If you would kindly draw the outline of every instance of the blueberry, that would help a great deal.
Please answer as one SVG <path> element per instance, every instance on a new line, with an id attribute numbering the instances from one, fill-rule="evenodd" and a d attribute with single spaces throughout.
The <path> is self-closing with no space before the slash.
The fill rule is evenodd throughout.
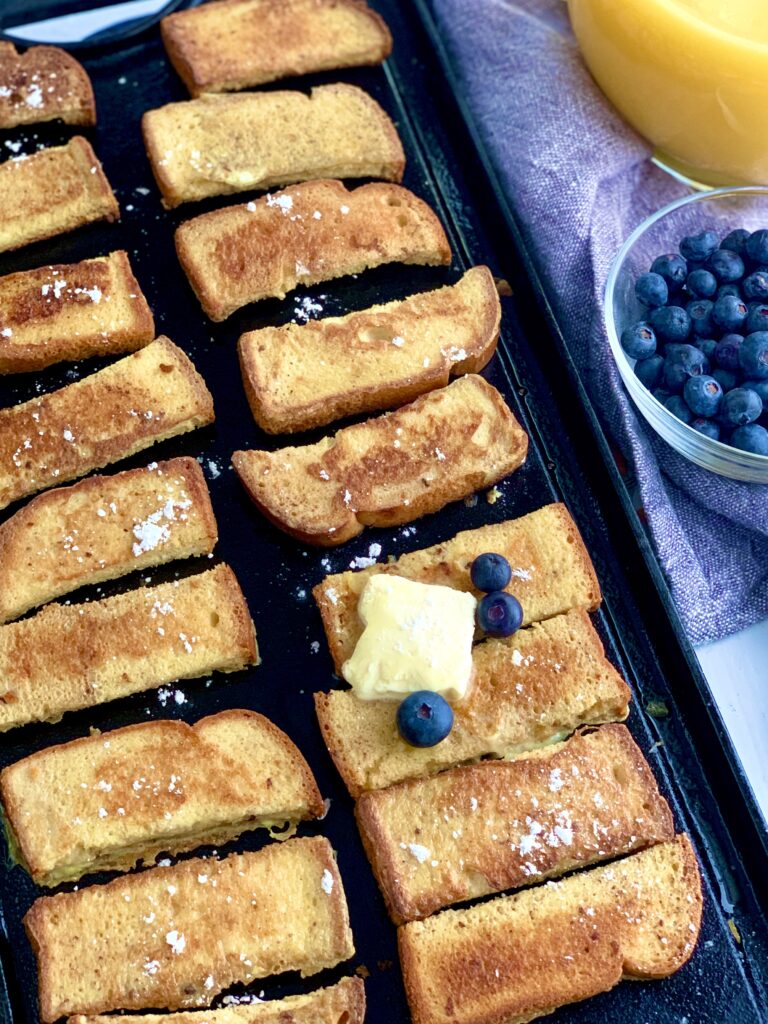
<path id="1" fill-rule="evenodd" d="M 646 321 L 641 321 L 624 329 L 620 338 L 622 347 L 629 357 L 640 360 L 647 358 L 656 352 L 656 336 L 652 327 Z"/>
<path id="2" fill-rule="evenodd" d="M 714 357 L 715 363 L 719 368 L 731 371 L 738 371 L 740 367 L 739 358 L 739 351 L 744 339 L 743 335 L 734 333 L 724 334 L 717 344 Z"/>
<path id="3" fill-rule="evenodd" d="M 753 423 L 748 425 L 741 426 L 734 430 L 730 438 L 730 445 L 745 451 L 760 455 L 768 456 L 768 430 L 758 424 Z"/>
<path id="4" fill-rule="evenodd" d="M 663 356 L 657 354 L 649 357 L 649 358 L 637 361 L 634 370 L 635 374 L 640 381 L 648 390 L 653 391 L 661 381 L 665 361 Z"/>
<path id="5" fill-rule="evenodd" d="M 652 392 L 653 397 L 659 402 L 663 405 L 671 396 L 671 392 L 663 388 L 656 387 Z"/>
<path id="6" fill-rule="evenodd" d="M 724 395 L 721 405 L 722 416 L 725 422 L 734 426 L 742 426 L 753 422 L 759 418 L 763 408 L 761 399 L 757 393 L 749 389 L 743 388 L 736 388 Z"/>
<path id="7" fill-rule="evenodd" d="M 739 351 L 739 358 L 741 367 L 747 377 L 758 380 L 768 379 L 768 331 L 758 331 L 748 335 Z"/>
<path id="8" fill-rule="evenodd" d="M 718 249 L 707 261 L 706 266 L 714 275 L 720 283 L 724 284 L 736 282 L 742 278 L 745 272 L 745 267 L 742 259 L 737 253 L 724 249 Z"/>
<path id="9" fill-rule="evenodd" d="M 724 392 L 728 392 L 737 386 L 738 380 L 738 375 L 732 371 L 720 368 L 713 369 L 711 376 L 716 379 L 721 386 Z"/>
<path id="10" fill-rule="evenodd" d="M 450 705 L 440 694 L 427 690 L 410 693 L 400 704 L 397 710 L 396 719 L 399 732 L 405 742 L 414 747 L 431 747 L 441 742 L 449 733 L 453 725 L 453 711 Z"/>
<path id="11" fill-rule="evenodd" d="M 748 334 L 768 330 L 768 304 L 752 303 L 749 308 L 745 326 L 745 333 Z"/>
<path id="12" fill-rule="evenodd" d="M 717 234 L 710 230 L 704 230 L 700 233 L 682 238 L 679 247 L 681 255 L 687 260 L 698 262 L 703 262 L 714 253 L 718 246 Z"/>
<path id="13" fill-rule="evenodd" d="M 690 426 L 698 432 L 714 440 L 719 440 L 720 436 L 720 428 L 718 424 L 709 419 L 699 417 L 691 421 Z"/>
<path id="14" fill-rule="evenodd" d="M 746 244 L 750 234 L 748 230 L 741 228 L 735 229 L 725 236 L 720 244 L 719 248 L 732 251 L 743 257 L 746 252 Z"/>
<path id="15" fill-rule="evenodd" d="M 688 378 L 703 374 L 708 367 L 705 356 L 700 350 L 690 345 L 680 345 L 673 348 L 665 361 L 663 379 L 666 388 L 672 392 L 680 392 Z"/>
<path id="16" fill-rule="evenodd" d="M 724 284 L 719 286 L 716 296 L 718 299 L 727 296 L 734 296 L 738 298 L 743 298 L 739 285 L 734 283 Z"/>
<path id="17" fill-rule="evenodd" d="M 666 281 L 660 274 L 648 272 L 640 275 L 635 284 L 635 294 L 639 302 L 648 307 L 654 308 L 664 306 L 668 300 L 668 287 Z"/>
<path id="18" fill-rule="evenodd" d="M 711 338 L 700 338 L 696 337 L 693 342 L 695 346 L 703 353 L 707 360 L 711 363 L 714 359 L 714 355 L 718 342 Z"/>
<path id="19" fill-rule="evenodd" d="M 730 332 L 737 331 L 745 322 L 749 313 L 747 303 L 735 296 L 724 296 L 717 299 L 712 310 L 712 317 L 714 321 L 723 331 Z"/>
<path id="20" fill-rule="evenodd" d="M 689 407 L 682 397 L 672 394 L 664 403 L 665 407 L 677 418 L 686 423 L 690 423 L 693 417 Z"/>
<path id="21" fill-rule="evenodd" d="M 471 565 L 470 576 L 472 583 L 478 590 L 487 592 L 504 590 L 511 580 L 511 571 L 510 564 L 504 556 L 494 553 L 483 553 L 476 557 Z"/>
<path id="22" fill-rule="evenodd" d="M 760 229 L 752 233 L 746 241 L 746 252 L 750 259 L 757 264 L 768 264 L 768 230 L 764 229 Z"/>
<path id="23" fill-rule="evenodd" d="M 764 301 L 768 299 L 768 271 L 761 269 L 754 272 L 744 279 L 742 287 L 745 298 L 750 301 Z"/>
<path id="24" fill-rule="evenodd" d="M 688 379 L 684 385 L 683 396 L 691 411 L 698 416 L 705 417 L 713 416 L 717 413 L 723 394 L 722 387 L 714 377 L 706 375 L 700 375 Z"/>
<path id="25" fill-rule="evenodd" d="M 476 611 L 476 619 L 478 627 L 489 636 L 502 637 L 510 636 L 520 628 L 523 620 L 523 611 L 519 601 L 514 596 L 502 591 L 494 591 L 483 596 L 478 603 Z"/>
<path id="26" fill-rule="evenodd" d="M 718 285 L 717 280 L 710 271 L 700 268 L 690 272 L 686 280 L 686 286 L 691 295 L 697 298 L 708 299 L 713 298 L 717 290 Z"/>
<path id="27" fill-rule="evenodd" d="M 686 307 L 686 311 L 690 317 L 693 334 L 697 336 L 709 336 L 713 331 L 713 321 L 712 317 L 713 305 L 711 301 L 703 299 L 698 299 L 688 303 Z"/>
<path id="28" fill-rule="evenodd" d="M 685 283 L 688 272 L 687 262 L 680 255 L 672 253 L 656 257 L 651 266 L 650 271 L 663 277 L 671 293 L 677 290 Z"/>
<path id="29" fill-rule="evenodd" d="M 764 409 L 768 409 L 768 379 L 756 380 L 750 379 L 743 382 L 742 387 L 747 388 L 757 393 L 763 402 Z"/>
<path id="30" fill-rule="evenodd" d="M 659 339 L 665 342 L 680 343 L 684 342 L 690 334 L 691 322 L 688 313 L 682 308 L 678 306 L 666 306 L 652 311 L 649 317 L 649 321 Z"/>

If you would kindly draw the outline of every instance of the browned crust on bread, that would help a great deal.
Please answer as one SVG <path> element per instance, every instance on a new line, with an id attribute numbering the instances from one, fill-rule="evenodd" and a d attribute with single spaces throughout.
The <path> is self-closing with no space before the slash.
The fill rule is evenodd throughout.
<path id="1" fill-rule="evenodd" d="M 89 142 L 81 136 L 74 136 L 65 146 L 43 149 L 25 158 L 13 158 L 0 165 L 0 252 L 16 249 L 33 242 L 49 238 L 99 220 L 115 221 L 119 219 L 119 206 L 100 164 Z"/>
<path id="2" fill-rule="evenodd" d="M 523 1024 L 566 1005 L 612 989 L 624 978 L 663 978 L 678 971 L 692 955 L 699 934 L 701 918 L 701 883 L 696 859 L 687 836 L 682 834 L 672 842 L 660 844 L 605 866 L 582 872 L 546 886 L 502 897 L 466 910 L 447 910 L 423 922 L 414 922 L 398 929 L 398 943 L 406 990 L 414 1024 Z"/>
<path id="3" fill-rule="evenodd" d="M 361 0 L 223 0 L 216 12 L 224 30 L 218 34 L 221 41 L 212 39 L 206 28 L 211 11 L 194 9 L 169 15 L 161 20 L 161 34 L 169 59 L 192 96 L 251 87 L 286 77 L 359 65 L 379 64 L 392 50 L 392 36 L 382 17 Z M 372 29 L 372 36 L 364 50 L 339 52 L 338 41 L 321 52 L 313 54 L 312 46 L 316 46 L 318 27 L 316 15 L 338 8 L 364 17 Z M 244 25 L 237 15 L 241 12 L 250 13 L 252 23 Z M 226 19 L 235 16 L 231 34 L 227 32 Z M 296 47 L 291 50 L 290 45 L 295 39 Z"/>
<path id="4" fill-rule="evenodd" d="M 341 181 L 330 179 L 305 182 L 246 204 L 231 206 L 201 215 L 181 224 L 175 231 L 177 256 L 207 316 L 221 322 L 242 306 L 271 297 L 283 298 L 299 285 L 312 285 L 394 262 L 434 266 L 451 262 L 450 245 L 438 218 L 428 204 L 400 185 L 375 182 L 347 190 Z"/>
<path id="5" fill-rule="evenodd" d="M 566 872 L 674 838 L 674 824 L 668 804 L 661 795 L 649 766 L 624 724 L 608 724 L 591 731 L 576 733 L 571 739 L 509 761 L 489 761 L 451 769 L 431 778 L 407 781 L 386 789 L 362 793 L 356 805 L 356 818 L 366 851 L 394 924 L 424 918 L 442 908 L 475 897 L 536 884 Z M 428 854 L 422 863 L 411 850 L 411 843 L 424 848 Z"/>
<path id="6" fill-rule="evenodd" d="M 244 387 L 256 423 L 268 433 L 294 432 L 325 425 L 341 417 L 398 407 L 431 390 L 447 386 L 452 378 L 481 371 L 496 351 L 501 315 L 498 293 L 490 270 L 483 265 L 468 270 L 456 284 L 340 317 L 261 329 L 242 334 L 237 345 Z M 439 326 L 450 320 L 452 345 L 441 342 Z M 436 333 L 433 343 L 422 342 L 434 326 Z"/>
<path id="7" fill-rule="evenodd" d="M 33 46 L 20 55 L 13 43 L 0 41 L 0 82 L 9 92 L 0 97 L 0 128 L 9 128 L 61 118 L 64 123 L 75 125 L 94 125 L 96 121 L 95 99 L 89 76 L 81 64 L 69 53 L 58 47 L 45 45 Z"/>
<path id="8" fill-rule="evenodd" d="M 154 318 L 132 270 L 127 252 L 118 249 L 108 255 L 71 264 L 58 264 L 15 273 L 0 278 L 0 373 L 26 372 L 41 369 L 62 361 L 72 361 L 99 355 L 121 354 L 134 351 L 151 342 L 155 336 Z"/>

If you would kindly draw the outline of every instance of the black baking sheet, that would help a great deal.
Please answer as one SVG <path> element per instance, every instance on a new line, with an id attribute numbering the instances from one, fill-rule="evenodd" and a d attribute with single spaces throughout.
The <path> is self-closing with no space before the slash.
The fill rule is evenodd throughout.
<path id="1" fill-rule="evenodd" d="M 376 4 L 392 27 L 396 51 L 385 67 L 302 79 L 301 87 L 338 78 L 357 83 L 372 93 L 397 121 L 408 159 L 405 184 L 433 205 L 446 225 L 456 255 L 451 268 L 390 267 L 297 292 L 283 302 L 269 301 L 242 311 L 220 326 L 206 321 L 174 257 L 173 226 L 195 214 L 248 196 L 219 200 L 163 212 L 141 142 L 139 121 L 142 111 L 186 96 L 164 56 L 156 29 L 122 46 L 84 57 L 95 85 L 100 126 L 89 133 L 122 205 L 120 225 L 98 225 L 0 257 L 0 273 L 75 260 L 126 247 L 161 331 L 187 351 L 213 391 L 217 414 L 216 425 L 161 445 L 115 469 L 181 454 L 199 456 L 209 482 L 221 536 L 215 555 L 233 566 L 250 603 L 264 664 L 239 675 L 193 681 L 67 716 L 56 726 L 31 726 L 0 735 L 0 767 L 45 746 L 149 718 L 176 717 L 191 721 L 226 707 L 249 707 L 269 715 L 300 746 L 331 804 L 326 819 L 299 831 L 326 834 L 337 850 L 358 951 L 351 963 L 305 981 L 289 976 L 253 983 L 249 991 L 274 996 L 312 989 L 359 968 L 367 976 L 368 1022 L 407 1022 L 408 1016 L 396 955 L 395 936 L 361 847 L 349 800 L 322 744 L 313 709 L 312 692 L 334 686 L 331 661 L 310 590 L 328 572 L 343 569 L 378 543 L 383 557 L 427 546 L 464 529 L 520 515 L 564 496 L 583 532 L 607 598 L 595 621 L 612 658 L 629 680 L 636 696 L 629 723 L 675 810 L 678 827 L 690 831 L 702 863 L 706 904 L 700 944 L 692 962 L 670 980 L 629 985 L 556 1014 L 560 1022 L 615 1021 L 625 1024 L 750 1024 L 764 1020 L 768 932 L 752 880 L 768 863 L 756 858 L 749 814 L 719 736 L 705 749 L 693 748 L 686 721 L 701 693 L 685 679 L 687 668 L 668 616 L 660 615 L 637 545 L 613 506 L 614 498 L 594 455 L 594 441 L 579 425 L 579 407 L 552 397 L 562 391 L 562 366 L 550 356 L 553 344 L 536 312 L 510 236 L 501 231 L 492 193 L 474 171 L 463 133 L 444 94 L 445 82 L 414 6 L 383 1 Z M 233 449 L 252 446 L 280 447 L 281 439 L 263 437 L 253 423 L 240 382 L 234 341 L 242 330 L 292 319 L 308 295 L 330 316 L 455 280 L 463 269 L 479 261 L 511 279 L 516 296 L 505 300 L 501 349 L 485 374 L 504 394 L 532 437 L 528 463 L 500 486 L 501 498 L 492 505 L 482 493 L 474 505 L 459 503 L 403 529 L 371 530 L 336 551 L 309 550 L 272 528 L 251 506 L 229 466 Z M 0 993 L 0 1020 L 37 1021 L 35 964 L 21 925 L 22 915 L 38 893 L 25 874 L 1 860 L 0 895 L 3 923 L 0 959 L 9 994 Z M 0 405 L 5 406 L 55 388 L 99 367 L 95 361 L 0 381 Z M 207 568 L 211 562 L 197 559 L 78 593 L 76 600 L 98 597 Z M 59 125 L 0 133 L 0 141 L 25 139 L 24 151 L 63 141 L 72 133 Z M 729 832 L 709 788 L 713 775 L 724 785 Z M 666 701 L 670 715 L 657 721 L 643 711 L 649 701 Z M 223 849 L 253 849 L 265 843 L 259 832 Z M 731 918 L 742 940 L 738 943 L 727 923 Z"/>

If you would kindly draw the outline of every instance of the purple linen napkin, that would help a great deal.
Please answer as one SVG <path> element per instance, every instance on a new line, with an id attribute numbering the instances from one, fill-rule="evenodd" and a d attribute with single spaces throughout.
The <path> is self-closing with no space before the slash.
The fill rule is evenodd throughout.
<path id="1" fill-rule="evenodd" d="M 650 146 L 626 125 L 595 85 L 580 58 L 562 0 L 432 0 L 437 21 L 467 103 L 514 208 L 575 362 L 606 427 L 632 468 L 655 548 L 692 643 L 712 641 L 768 617 L 768 486 L 730 481 L 689 463 L 646 426 L 623 387 L 609 349 L 602 312 L 604 284 L 614 256 L 633 228 L 659 207 L 685 193 L 687 189 L 650 163 Z"/>

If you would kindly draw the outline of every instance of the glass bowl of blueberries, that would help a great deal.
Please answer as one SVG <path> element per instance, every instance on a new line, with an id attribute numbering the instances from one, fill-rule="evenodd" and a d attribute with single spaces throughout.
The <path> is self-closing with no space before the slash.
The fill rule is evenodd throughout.
<path id="1" fill-rule="evenodd" d="M 698 193 L 669 204 L 650 217 L 630 235 L 615 260 L 606 285 L 606 319 L 609 341 L 622 379 L 639 410 L 656 432 L 686 458 L 721 475 L 748 482 L 768 483 L 768 188 L 749 186 Z"/>

